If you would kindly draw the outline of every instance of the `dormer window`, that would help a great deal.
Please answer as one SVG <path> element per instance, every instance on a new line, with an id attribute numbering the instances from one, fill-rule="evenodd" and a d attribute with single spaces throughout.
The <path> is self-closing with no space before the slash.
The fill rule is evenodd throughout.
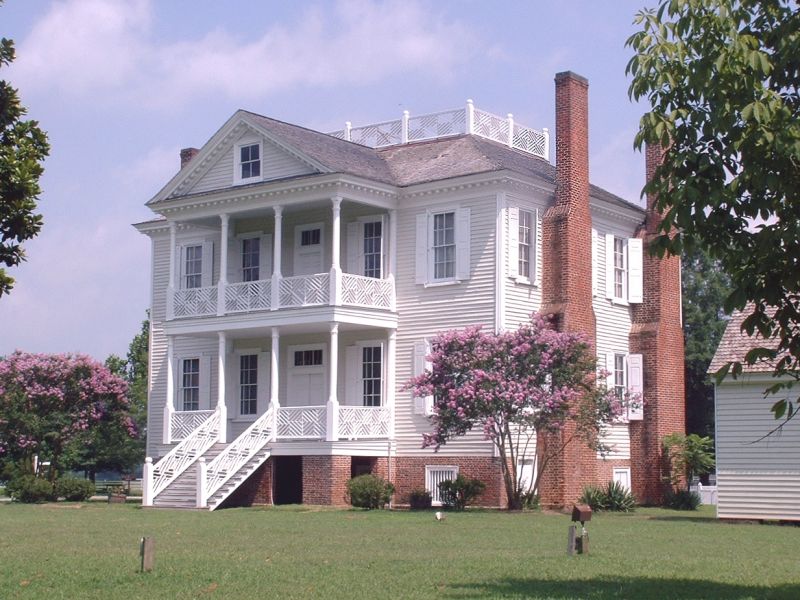
<path id="1" fill-rule="evenodd" d="M 256 142 L 239 145 L 236 152 L 236 170 L 235 175 L 236 183 L 249 183 L 261 180 L 261 144 Z"/>

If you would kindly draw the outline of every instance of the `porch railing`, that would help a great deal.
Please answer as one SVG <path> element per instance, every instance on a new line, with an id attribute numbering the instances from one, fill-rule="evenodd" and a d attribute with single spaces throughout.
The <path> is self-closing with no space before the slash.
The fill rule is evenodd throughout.
<path id="1" fill-rule="evenodd" d="M 175 411 L 170 413 L 170 442 L 181 441 L 187 438 L 215 412 L 214 410 L 199 410 L 195 411 Z"/>
<path id="2" fill-rule="evenodd" d="M 386 407 L 339 406 L 339 437 L 345 439 L 378 438 L 385 438 L 389 437 L 390 417 L 390 409 Z"/>
<path id="3" fill-rule="evenodd" d="M 256 310 L 269 310 L 271 306 L 272 284 L 271 280 L 259 280 L 255 281 L 227 284 L 225 287 L 225 311 L 229 313 L 253 311 Z"/>
<path id="4" fill-rule="evenodd" d="M 172 308 L 173 316 L 177 318 L 181 317 L 196 316 L 213 315 L 217 314 L 217 298 L 218 294 L 216 286 L 209 286 L 200 288 L 178 289 L 173 291 L 173 297 Z"/>
<path id="5" fill-rule="evenodd" d="M 392 309 L 394 302 L 394 283 L 393 278 L 382 279 L 372 278 L 343 272 L 341 282 L 342 304 L 371 308 Z"/>
<path id="6" fill-rule="evenodd" d="M 326 437 L 326 406 L 285 407 L 281 406 L 278 410 L 277 419 L 277 439 L 321 439 Z"/>
<path id="7" fill-rule="evenodd" d="M 161 492 L 212 446 L 220 438 L 220 427 L 225 425 L 221 417 L 222 411 L 218 409 L 187 437 L 168 453 L 156 464 L 147 463 L 143 480 L 143 502 L 145 506 L 151 505 L 156 496 Z"/>
<path id="8" fill-rule="evenodd" d="M 330 276 L 327 272 L 319 274 L 285 277 L 280 280 L 280 307 L 298 307 L 329 304 Z"/>

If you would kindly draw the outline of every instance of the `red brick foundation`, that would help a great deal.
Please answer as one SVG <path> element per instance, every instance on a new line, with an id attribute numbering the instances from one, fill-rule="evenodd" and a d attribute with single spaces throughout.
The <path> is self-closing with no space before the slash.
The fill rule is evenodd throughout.
<path id="1" fill-rule="evenodd" d="M 303 456 L 302 462 L 303 492 L 303 504 L 343 506 L 348 505 L 346 484 L 351 477 L 351 456 Z"/>
<path id="2" fill-rule="evenodd" d="M 270 458 L 262 465 L 225 500 L 223 506 L 227 508 L 240 506 L 269 505 L 273 504 L 273 491 L 272 487 L 273 473 L 273 460 Z"/>

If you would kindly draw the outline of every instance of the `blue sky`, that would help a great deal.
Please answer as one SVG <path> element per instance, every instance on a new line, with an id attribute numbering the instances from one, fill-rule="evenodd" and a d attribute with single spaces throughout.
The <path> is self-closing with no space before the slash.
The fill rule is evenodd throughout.
<path id="1" fill-rule="evenodd" d="M 644 177 L 643 157 L 631 148 L 642 108 L 628 101 L 625 66 L 632 52 L 624 47 L 636 12 L 652 0 L 574 1 L 556 3 L 540 1 L 416 0 L 243 1 L 191 0 L 7 0 L 0 8 L 0 36 L 16 40 L 17 60 L 0 75 L 18 88 L 29 113 L 49 134 L 52 146 L 39 205 L 45 222 L 41 235 L 25 245 L 28 261 L 10 272 L 18 281 L 11 294 L 0 299 L 0 356 L 16 349 L 40 352 L 82 351 L 103 360 L 110 353 L 124 354 L 148 307 L 150 243 L 129 225 L 152 216 L 143 205 L 178 169 L 180 147 L 201 146 L 238 107 L 324 131 L 340 129 L 348 119 L 356 125 L 396 118 L 405 110 L 418 114 L 461 106 L 470 97 L 479 108 L 502 115 L 510 112 L 523 125 L 554 130 L 554 73 L 570 69 L 590 79 L 590 166 L 592 182 L 631 200 L 637 200 Z"/>

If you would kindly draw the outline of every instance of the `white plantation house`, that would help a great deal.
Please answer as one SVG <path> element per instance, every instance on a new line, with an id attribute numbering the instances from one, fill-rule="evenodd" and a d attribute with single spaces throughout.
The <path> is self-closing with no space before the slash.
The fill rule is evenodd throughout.
<path id="1" fill-rule="evenodd" d="M 504 505 L 499 456 L 478 431 L 434 451 L 421 449 L 422 434 L 430 430 L 430 403 L 404 390 L 405 382 L 425 368 L 426 342 L 440 331 L 478 323 L 490 329 L 513 328 L 539 309 L 552 315 L 560 327 L 585 330 L 611 373 L 609 385 L 644 393 L 644 407 L 605 432 L 613 452 L 603 460 L 584 448 L 566 456 L 539 490 L 550 504 L 573 502 L 583 485 L 618 478 L 645 499 L 658 496 L 660 434 L 682 428 L 682 352 L 678 377 L 671 371 L 673 359 L 663 357 L 673 323 L 679 323 L 674 261 L 656 261 L 642 254 L 645 226 L 658 216 L 588 183 L 587 80 L 568 72 L 557 75 L 557 166 L 549 164 L 549 135 L 478 109 L 470 102 L 457 109 L 325 134 L 238 110 L 200 150 L 183 150 L 180 171 L 147 203 L 158 217 L 135 226 L 152 240 L 151 356 L 145 505 L 199 507 L 261 503 L 343 504 L 347 479 L 365 472 L 377 473 L 396 484 L 396 503 L 405 504 L 410 490 L 427 487 L 438 501 L 437 483 L 460 472 L 486 481 L 483 505 Z"/>

